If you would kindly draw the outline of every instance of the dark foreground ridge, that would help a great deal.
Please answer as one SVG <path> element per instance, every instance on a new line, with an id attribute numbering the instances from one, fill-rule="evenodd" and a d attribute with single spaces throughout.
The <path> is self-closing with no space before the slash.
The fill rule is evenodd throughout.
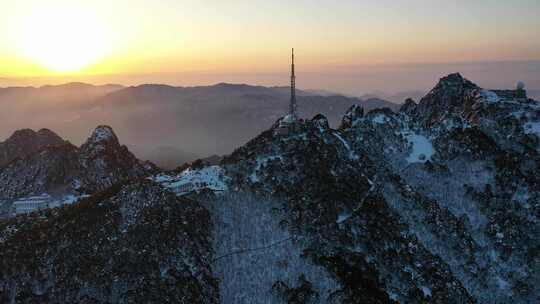
<path id="1" fill-rule="evenodd" d="M 9 303 L 217 303 L 217 281 L 212 277 L 208 262 L 211 256 L 210 235 L 212 224 L 207 210 L 190 200 L 182 200 L 152 182 L 139 182 L 109 189 L 68 208 L 56 209 L 26 218 L 19 217 L 2 223 L 0 260 L 1 266 L 0 302 Z"/>

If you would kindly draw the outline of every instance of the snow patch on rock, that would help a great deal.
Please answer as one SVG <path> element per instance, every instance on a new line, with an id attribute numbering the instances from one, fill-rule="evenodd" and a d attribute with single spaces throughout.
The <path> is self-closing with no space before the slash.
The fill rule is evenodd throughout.
<path id="1" fill-rule="evenodd" d="M 384 124 L 388 121 L 388 117 L 386 115 L 382 114 L 378 114 L 372 118 L 372 122 L 379 124 Z"/>
<path id="2" fill-rule="evenodd" d="M 424 163 L 429 160 L 431 160 L 431 158 L 435 153 L 434 147 L 429 139 L 425 136 L 418 134 L 414 133 L 410 133 L 405 135 L 406 138 L 411 146 L 412 150 L 410 154 L 406 159 L 408 163 Z"/>
<path id="3" fill-rule="evenodd" d="M 86 194 L 78 195 L 69 194 L 56 201 L 59 205 L 70 205 L 76 203 L 85 198 L 89 197 L 91 196 Z"/>
<path id="4" fill-rule="evenodd" d="M 482 90 L 481 93 L 482 97 L 489 103 L 496 103 L 502 100 L 501 99 L 495 92 L 494 92 L 487 90 Z"/>
<path id="5" fill-rule="evenodd" d="M 351 147 L 351 145 L 337 132 L 333 132 L 334 136 L 342 143 L 348 152 L 348 155 L 350 159 L 358 159 L 359 157 Z"/>
<path id="6" fill-rule="evenodd" d="M 340 224 L 348 220 L 352 215 L 352 213 L 348 213 L 347 212 L 339 214 L 337 219 L 336 222 L 336 223 Z"/>
<path id="7" fill-rule="evenodd" d="M 106 141 L 115 137 L 113 130 L 109 127 L 105 126 L 101 126 L 96 128 L 92 135 L 92 142 L 99 142 Z"/>
<path id="8" fill-rule="evenodd" d="M 421 286 L 421 289 L 425 297 L 432 297 L 432 293 L 431 289 L 425 286 Z"/>
<path id="9" fill-rule="evenodd" d="M 525 134 L 531 134 L 535 135 L 540 138 L 540 122 L 536 121 L 538 122 L 529 122 L 524 125 L 524 128 Z"/>

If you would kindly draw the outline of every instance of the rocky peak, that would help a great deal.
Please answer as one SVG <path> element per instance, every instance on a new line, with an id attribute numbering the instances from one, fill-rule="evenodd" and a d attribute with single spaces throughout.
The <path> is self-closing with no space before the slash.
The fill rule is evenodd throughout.
<path id="1" fill-rule="evenodd" d="M 458 73 L 450 74 L 440 79 L 438 83 L 427 96 L 434 95 L 446 95 L 452 97 L 461 97 L 464 92 L 472 90 L 479 89 L 477 85 L 463 77 Z"/>
<path id="2" fill-rule="evenodd" d="M 37 135 L 40 136 L 50 138 L 60 138 L 57 134 L 50 130 L 50 129 L 43 128 L 39 130 L 38 129 Z"/>
<path id="3" fill-rule="evenodd" d="M 87 141 L 85 145 L 91 146 L 98 145 L 107 144 L 111 144 L 115 146 L 119 146 L 119 141 L 116 135 L 113 130 L 110 126 L 98 126 L 93 132 L 92 134 Z"/>
<path id="4" fill-rule="evenodd" d="M 68 142 L 64 142 L 64 145 L 48 146 L 32 154 L 22 157 L 17 158 L 5 165 L 0 171 L 0 198 L 11 200 L 15 199 L 28 195 L 38 195 L 43 193 L 54 194 L 61 194 L 65 191 L 69 191 L 70 184 L 79 171 L 78 158 L 77 156 L 78 148 Z"/>
<path id="5" fill-rule="evenodd" d="M 16 130 L 6 141 L 0 143 L 0 166 L 3 166 L 15 159 L 28 156 L 48 146 L 57 146 L 65 143 L 63 139 L 53 132 L 47 129 L 42 129 L 37 132 L 36 131 L 29 129 Z"/>
<path id="6" fill-rule="evenodd" d="M 481 89 L 475 84 L 464 78 L 459 73 L 454 73 L 440 79 L 439 83 L 423 98 L 414 110 L 412 114 L 419 120 L 427 126 L 430 126 L 444 118 L 445 116 L 453 114 L 460 114 L 469 111 L 479 96 Z"/>
<path id="7" fill-rule="evenodd" d="M 117 137 L 115 133 L 111 127 L 107 126 L 98 126 L 92 133 L 85 143 L 81 146 L 80 150 L 82 155 L 91 158 L 95 158 L 100 155 L 109 154 L 116 154 L 115 150 L 116 151 L 124 150 L 129 153 L 125 146 L 121 146 Z"/>
<path id="8" fill-rule="evenodd" d="M 466 79 L 459 73 L 452 73 L 440 79 L 438 84 L 437 87 L 451 86 L 460 85 L 467 83 L 473 85 L 475 85 L 474 84 Z"/>
<path id="9" fill-rule="evenodd" d="M 317 114 L 317 115 L 313 117 L 312 122 L 320 129 L 325 130 L 330 128 L 328 120 L 325 116 L 321 114 Z"/>
<path id="10" fill-rule="evenodd" d="M 22 130 L 17 130 L 5 141 L 16 141 L 27 138 L 35 136 L 36 132 L 34 130 L 30 129 L 20 129 Z"/>
<path id="11" fill-rule="evenodd" d="M 86 172 L 82 178 L 91 191 L 100 190 L 104 189 L 114 184 L 119 181 L 142 177 L 155 170 L 155 166 L 148 164 L 144 164 L 140 161 L 130 152 L 126 146 L 120 145 L 119 141 L 112 128 L 108 126 L 98 126 L 94 131 L 85 144 L 82 145 L 79 152 L 79 162 Z"/>
<path id="12" fill-rule="evenodd" d="M 458 96 L 467 90 L 472 90 L 480 88 L 475 84 L 462 76 L 462 75 L 458 73 L 454 73 L 441 78 L 437 84 L 428 95 L 435 94 L 444 94 L 449 95 Z"/>
<path id="13" fill-rule="evenodd" d="M 3 144 L 13 144 L 24 143 L 32 141 L 38 141 L 45 144 L 61 144 L 64 142 L 63 139 L 49 129 L 42 129 L 37 132 L 33 130 L 29 129 L 22 129 L 14 132 L 13 135 L 8 138 Z"/>
<path id="14" fill-rule="evenodd" d="M 344 129 L 352 127 L 354 123 L 357 119 L 362 118 L 364 115 L 364 110 L 361 106 L 357 105 L 352 105 L 347 111 L 344 116 L 341 124 L 340 129 Z"/>
<path id="15" fill-rule="evenodd" d="M 50 145 L 43 144 L 49 142 L 37 139 L 50 137 L 54 134 L 49 130 L 43 129 L 37 132 L 30 130 L 22 130 L 16 133 L 13 137 L 17 139 L 18 145 L 12 144 L 6 147 L 0 144 L 0 157 L 12 160 L 0 169 L 0 198 L 16 199 L 26 195 L 46 193 L 62 195 L 67 194 L 91 194 L 122 182 L 142 178 L 157 171 L 157 167 L 149 162 L 141 162 L 124 146 L 120 145 L 118 139 L 111 128 L 106 126 L 98 126 L 84 145 L 78 148 L 66 141 L 61 141 L 62 144 Z M 30 138 L 26 145 L 20 143 L 22 138 Z"/>
<path id="16" fill-rule="evenodd" d="M 416 102 L 413 99 L 409 98 L 405 100 L 405 102 L 400 108 L 399 112 L 409 114 L 413 113 L 415 109 L 417 106 Z"/>

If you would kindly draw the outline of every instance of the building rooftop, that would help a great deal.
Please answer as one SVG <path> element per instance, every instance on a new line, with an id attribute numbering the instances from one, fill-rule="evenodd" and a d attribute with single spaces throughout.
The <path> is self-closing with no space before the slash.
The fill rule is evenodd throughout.
<path id="1" fill-rule="evenodd" d="M 525 90 L 524 89 L 518 90 L 519 89 L 513 90 L 506 90 L 497 89 L 493 90 L 489 90 L 492 92 L 496 94 L 499 98 L 506 99 L 527 99 L 527 95 Z"/>

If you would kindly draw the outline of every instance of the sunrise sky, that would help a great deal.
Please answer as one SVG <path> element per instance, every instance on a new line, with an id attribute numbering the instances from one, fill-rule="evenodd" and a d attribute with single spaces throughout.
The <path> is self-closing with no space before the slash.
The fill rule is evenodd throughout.
<path id="1" fill-rule="evenodd" d="M 540 1 L 534 0 L 500 1 L 496 0 L 454 1 L 420 0 L 399 1 L 393 0 L 299 0 L 295 1 L 233 0 L 102 0 L 84 1 L 0 0 L 0 85 L 24 82 L 28 84 L 73 79 L 84 81 L 103 81 L 130 84 L 138 82 L 166 82 L 182 85 L 202 84 L 222 81 L 273 84 L 285 84 L 290 48 L 294 46 L 298 54 L 299 73 L 305 72 L 304 86 L 337 90 L 350 93 L 381 89 L 395 90 L 412 88 L 423 83 L 417 78 L 405 80 L 401 87 L 385 88 L 384 84 L 394 75 L 407 75 L 407 70 L 425 67 L 435 75 L 456 69 L 465 63 L 463 70 L 482 71 L 490 85 L 514 83 L 516 76 L 540 88 Z M 371 82 L 367 80 L 370 70 L 379 73 L 387 71 L 383 79 Z M 490 67 L 510 73 L 490 80 Z M 358 75 L 347 80 L 344 75 Z"/>

